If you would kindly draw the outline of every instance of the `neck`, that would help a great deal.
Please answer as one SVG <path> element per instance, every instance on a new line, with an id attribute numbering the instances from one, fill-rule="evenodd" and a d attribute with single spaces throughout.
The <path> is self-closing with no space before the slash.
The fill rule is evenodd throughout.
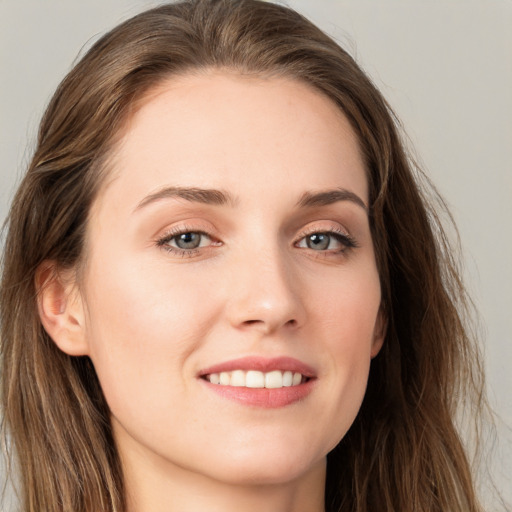
<path id="1" fill-rule="evenodd" d="M 263 512 L 324 512 L 324 503 L 323 491 L 318 493 L 318 488 L 311 489 L 310 486 L 301 484 L 284 486 L 236 486 L 211 482 L 207 484 L 190 486 L 177 486 L 175 482 L 170 481 L 160 482 L 153 480 L 150 485 L 130 485 L 128 492 L 128 503 L 127 512 L 196 512 L 200 510 L 207 510 L 211 512 Z"/>

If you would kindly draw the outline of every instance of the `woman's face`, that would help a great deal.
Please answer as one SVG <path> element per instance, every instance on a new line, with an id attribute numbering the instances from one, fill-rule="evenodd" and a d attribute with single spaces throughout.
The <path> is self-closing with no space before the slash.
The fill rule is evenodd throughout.
<path id="1" fill-rule="evenodd" d="M 347 120 L 330 100 L 301 83 L 286 79 L 247 77 L 221 71 L 174 78 L 151 92 L 129 122 L 113 157 L 111 175 L 93 206 L 88 227 L 88 257 L 83 289 L 86 353 L 91 356 L 112 414 L 114 433 L 123 460 L 173 473 L 184 471 L 228 482 L 283 482 L 323 468 L 326 454 L 338 443 L 353 422 L 365 393 L 370 361 L 380 348 L 385 324 L 379 312 L 381 295 L 367 212 L 368 192 L 365 170 L 355 136 Z"/>

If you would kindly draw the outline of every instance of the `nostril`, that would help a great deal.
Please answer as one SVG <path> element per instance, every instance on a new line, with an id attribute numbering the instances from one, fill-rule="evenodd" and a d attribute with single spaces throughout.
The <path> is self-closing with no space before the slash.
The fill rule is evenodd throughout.
<path id="1" fill-rule="evenodd" d="M 247 326 L 256 324 L 260 323 L 263 323 L 263 321 L 261 320 L 247 320 L 242 323 Z"/>
<path id="2" fill-rule="evenodd" d="M 258 330 L 268 334 L 278 329 L 282 328 L 291 329 L 295 329 L 299 324 L 296 319 L 293 318 L 287 321 L 281 322 L 274 320 L 254 319 L 246 320 L 238 324 L 239 328 L 251 330 L 252 329 Z"/>
<path id="3" fill-rule="evenodd" d="M 267 323 L 263 320 L 247 320 L 243 322 L 243 325 L 248 326 L 260 324 L 264 324 Z M 295 319 L 291 319 L 284 323 L 284 325 L 291 326 L 295 326 L 297 325 L 297 321 Z"/>

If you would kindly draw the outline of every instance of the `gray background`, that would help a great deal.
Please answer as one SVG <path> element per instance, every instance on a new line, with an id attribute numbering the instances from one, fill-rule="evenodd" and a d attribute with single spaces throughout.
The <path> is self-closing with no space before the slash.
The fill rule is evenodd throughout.
<path id="1" fill-rule="evenodd" d="M 491 461 L 498 487 L 508 501 L 512 502 L 512 461 L 512 270 L 512 0 L 290 0 L 289 4 L 320 25 L 352 53 L 388 99 L 403 122 L 420 161 L 447 200 L 459 226 L 464 251 L 468 284 L 480 313 L 490 398 L 497 413 L 498 444 Z M 137 0 L 0 0 L 0 220 L 4 220 L 12 194 L 30 157 L 40 116 L 53 91 L 80 52 L 115 24 L 158 2 Z"/>

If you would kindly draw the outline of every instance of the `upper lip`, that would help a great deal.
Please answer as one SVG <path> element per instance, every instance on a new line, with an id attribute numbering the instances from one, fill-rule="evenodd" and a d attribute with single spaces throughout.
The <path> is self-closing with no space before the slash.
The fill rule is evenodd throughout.
<path id="1" fill-rule="evenodd" d="M 248 356 L 220 363 L 201 370 L 198 375 L 201 377 L 214 373 L 228 372 L 236 370 L 254 370 L 264 372 L 264 373 L 276 370 L 298 372 L 304 376 L 310 378 L 315 377 L 316 373 L 312 367 L 295 358 L 285 356 L 272 358 L 259 357 L 255 356 Z"/>

